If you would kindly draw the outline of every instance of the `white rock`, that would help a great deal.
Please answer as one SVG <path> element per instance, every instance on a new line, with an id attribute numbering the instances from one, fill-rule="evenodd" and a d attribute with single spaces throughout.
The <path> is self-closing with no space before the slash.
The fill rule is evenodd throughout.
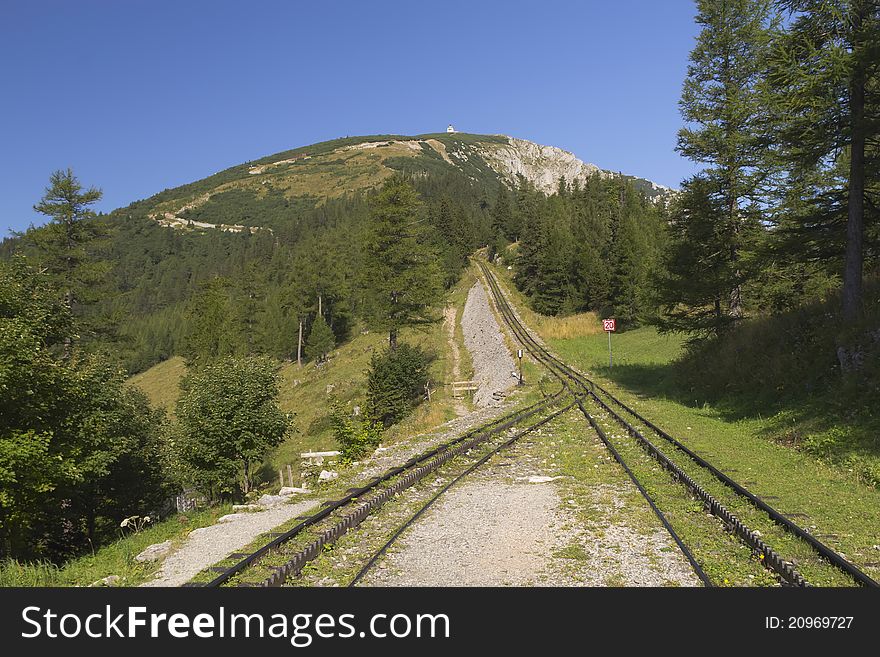
<path id="1" fill-rule="evenodd" d="M 287 498 L 279 495 L 273 495 L 265 494 L 258 500 L 258 504 L 262 506 L 273 506 L 285 502 Z"/>
<path id="2" fill-rule="evenodd" d="M 293 487 L 282 487 L 279 491 L 278 495 L 284 497 L 293 495 L 297 494 L 301 494 L 310 493 L 309 489 L 305 488 Z"/>
<path id="3" fill-rule="evenodd" d="M 151 545 L 135 557 L 135 560 L 139 562 L 148 562 L 160 560 L 166 556 L 171 549 L 172 545 L 171 540 L 164 541 L 166 542 Z"/>
<path id="4" fill-rule="evenodd" d="M 110 587 L 117 586 L 120 581 L 120 577 L 115 575 L 111 575 L 96 581 L 91 584 L 90 583 L 90 587 L 99 587 L 103 586 Z"/>
<path id="5" fill-rule="evenodd" d="M 543 483 L 548 483 L 560 478 L 562 477 L 540 476 L 534 475 L 527 478 L 528 483 L 538 484 Z"/>
<path id="6" fill-rule="evenodd" d="M 332 471 L 322 470 L 318 476 L 319 481 L 326 481 L 334 479 L 338 477 L 338 472 Z"/>
<path id="7" fill-rule="evenodd" d="M 244 516 L 246 514 L 240 513 L 233 513 L 222 516 L 218 518 L 217 523 L 224 523 L 231 522 L 235 520 Z"/>
<path id="8" fill-rule="evenodd" d="M 233 512 L 246 512 L 261 511 L 265 509 L 256 504 L 245 504 L 243 505 L 233 505 Z"/>

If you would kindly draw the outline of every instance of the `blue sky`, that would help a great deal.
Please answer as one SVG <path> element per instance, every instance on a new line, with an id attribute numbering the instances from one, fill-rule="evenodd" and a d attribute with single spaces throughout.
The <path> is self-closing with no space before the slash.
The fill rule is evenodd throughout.
<path id="1" fill-rule="evenodd" d="M 677 103 L 696 29 L 692 0 L 475 1 L 326 1 L 5 0 L 0 11 L 0 235 L 44 220 L 32 210 L 54 169 L 72 167 L 83 183 L 104 189 L 99 209 L 107 211 L 242 162 L 287 149 L 341 136 L 383 133 L 416 134 L 443 130 L 450 121 L 460 131 L 511 135 L 570 150 L 583 160 L 674 186 L 696 169 L 673 151 L 680 120 Z"/>

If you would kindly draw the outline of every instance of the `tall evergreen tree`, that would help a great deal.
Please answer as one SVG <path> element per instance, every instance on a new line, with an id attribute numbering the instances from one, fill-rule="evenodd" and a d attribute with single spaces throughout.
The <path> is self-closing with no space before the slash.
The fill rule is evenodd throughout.
<path id="1" fill-rule="evenodd" d="M 789 28 L 776 41 L 770 78 L 777 102 L 777 116 L 782 125 L 778 132 L 783 158 L 793 171 L 787 183 L 811 196 L 805 222 L 818 230 L 836 237 L 844 248 L 842 310 L 846 319 L 854 319 L 861 312 L 866 218 L 876 220 L 880 203 L 880 32 L 880 3 L 876 0 L 782 0 L 781 5 L 792 13 Z"/>
<path id="2" fill-rule="evenodd" d="M 312 323 L 311 329 L 306 343 L 305 352 L 308 358 L 316 362 L 320 362 L 324 360 L 335 345 L 335 338 L 333 333 L 323 316 L 319 314 Z"/>
<path id="3" fill-rule="evenodd" d="M 761 82 L 764 71 L 769 38 L 770 0 L 698 0 L 696 21 L 703 27 L 692 52 L 680 103 L 681 111 L 687 125 L 679 133 L 677 149 L 688 158 L 705 165 L 704 175 L 710 183 L 703 188 L 716 197 L 715 202 L 705 205 L 704 210 L 717 212 L 713 219 L 720 246 L 730 266 L 722 268 L 730 277 L 714 281 L 720 286 L 716 298 L 731 318 L 740 319 L 744 312 L 743 285 L 749 278 L 749 255 L 760 219 L 759 204 L 765 167 L 763 160 L 765 149 L 760 137 L 763 118 Z"/>
<path id="4" fill-rule="evenodd" d="M 89 250 L 105 232 L 102 226 L 95 220 L 95 214 L 91 207 L 102 198 L 102 191 L 94 187 L 85 189 L 70 168 L 53 172 L 43 197 L 34 207 L 36 211 L 50 218 L 49 223 L 41 228 L 32 227 L 23 235 L 26 244 L 31 246 L 33 255 L 63 293 L 64 302 L 73 310 L 75 316 L 81 317 L 82 305 L 94 302 L 97 298 L 97 286 L 106 268 Z M 69 352 L 71 337 L 64 348 Z"/>
<path id="5" fill-rule="evenodd" d="M 372 325 L 388 331 L 390 350 L 397 349 L 399 331 L 404 327 L 423 325 L 438 320 L 433 311 L 442 293 L 441 276 L 435 255 L 429 246 L 419 210 L 421 203 L 418 194 L 405 178 L 395 177 L 386 182 L 373 200 L 369 232 L 364 257 L 364 278 L 368 299 L 365 314 Z"/>

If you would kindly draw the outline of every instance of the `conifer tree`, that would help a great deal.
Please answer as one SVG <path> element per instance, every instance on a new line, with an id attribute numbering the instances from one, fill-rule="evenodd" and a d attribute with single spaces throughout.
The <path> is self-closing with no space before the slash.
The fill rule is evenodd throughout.
<path id="1" fill-rule="evenodd" d="M 305 352 L 307 357 L 316 362 L 321 362 L 326 359 L 327 355 L 335 346 L 335 336 L 323 316 L 319 314 L 312 323 L 311 329 L 306 344 Z"/>
<path id="2" fill-rule="evenodd" d="M 94 187 L 85 189 L 69 167 L 68 169 L 53 172 L 43 197 L 33 208 L 38 212 L 51 218 L 49 224 L 39 228 L 32 227 L 23 235 L 26 244 L 32 247 L 37 261 L 63 293 L 64 301 L 77 317 L 81 317 L 81 310 L 84 304 L 92 303 L 98 298 L 97 287 L 107 267 L 90 250 L 105 233 L 103 228 L 95 219 L 96 215 L 90 207 L 102 198 L 102 191 Z M 69 352 L 73 339 L 72 335 L 65 343 L 65 351 Z"/>
<path id="3" fill-rule="evenodd" d="M 769 34 L 770 0 L 698 0 L 697 23 L 703 27 L 692 52 L 680 103 L 681 111 L 687 125 L 679 133 L 677 149 L 688 158 L 705 165 L 703 175 L 709 183 L 700 186 L 701 193 L 711 193 L 715 198 L 701 207 L 716 214 L 700 218 L 714 223 L 718 242 L 712 246 L 720 248 L 727 265 L 721 269 L 728 277 L 712 279 L 719 287 L 714 298 L 734 321 L 744 315 L 743 284 L 750 278 L 749 255 L 760 219 L 758 207 L 765 167 L 762 159 L 765 148 L 759 137 L 762 118 L 762 99 L 760 84 L 764 71 Z M 714 253 L 695 254 L 696 259 L 717 257 Z"/>
<path id="4" fill-rule="evenodd" d="M 844 318 L 852 320 L 861 312 L 866 219 L 880 205 L 880 3 L 876 0 L 784 0 L 781 4 L 791 13 L 789 29 L 776 40 L 770 78 L 776 102 L 776 117 L 781 126 L 777 133 L 783 159 L 791 168 L 791 175 L 785 184 L 810 194 L 810 208 L 802 215 L 806 227 L 813 229 L 806 241 L 823 240 L 823 234 L 834 235 L 844 254 L 842 308 Z"/>
<path id="5" fill-rule="evenodd" d="M 394 177 L 386 182 L 373 200 L 370 221 L 370 229 L 364 255 L 364 277 L 367 299 L 365 314 L 372 325 L 388 331 L 390 350 L 397 349 L 399 331 L 404 327 L 424 325 L 438 320 L 434 311 L 442 293 L 441 276 L 436 257 L 428 243 L 419 211 L 421 204 L 418 194 L 409 182 L 401 177 Z"/>

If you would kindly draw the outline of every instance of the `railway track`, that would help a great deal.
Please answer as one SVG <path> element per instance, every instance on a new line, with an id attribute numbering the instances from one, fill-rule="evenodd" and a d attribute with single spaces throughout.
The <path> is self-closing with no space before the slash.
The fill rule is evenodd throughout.
<path id="1" fill-rule="evenodd" d="M 349 489 L 342 498 L 325 502 L 317 512 L 299 518 L 297 524 L 289 530 L 274 535 L 269 543 L 249 553 L 235 553 L 230 555 L 233 565 L 210 568 L 217 574 L 210 582 L 188 586 L 218 587 L 233 584 L 241 586 L 281 586 L 289 577 L 296 576 L 308 562 L 316 558 L 325 547 L 356 527 L 391 498 L 418 482 L 454 458 L 466 454 L 534 416 L 546 414 L 543 418 L 529 425 L 490 450 L 488 458 L 519 438 L 533 431 L 574 406 L 575 402 L 567 399 L 565 387 L 527 407 L 512 412 L 415 457 L 400 466 L 393 468 L 360 487 Z M 303 545 L 297 543 L 307 533 L 310 540 Z M 563 400 L 567 402 L 561 410 L 552 408 Z M 266 565 L 266 561 L 281 562 Z M 243 579 L 245 573 L 252 576 Z M 254 571 L 260 574 L 253 578 Z"/>
<path id="2" fill-rule="evenodd" d="M 850 584 L 874 587 L 879 584 L 860 569 L 773 507 L 730 478 L 720 470 L 586 376 L 557 358 L 532 336 L 513 311 L 494 276 L 484 262 L 478 262 L 489 287 L 497 309 L 517 340 L 530 355 L 560 381 L 563 387 L 575 396 L 580 411 L 647 500 L 703 582 L 708 585 L 712 583 L 626 462 L 610 437 L 584 403 L 584 399 L 610 417 L 635 442 L 704 505 L 707 511 L 721 520 L 727 528 L 756 553 L 764 565 L 777 576 L 782 584 L 793 586 L 810 586 L 791 561 L 787 561 L 763 539 L 761 533 L 752 529 L 735 513 L 728 508 L 731 500 L 745 501 L 758 513 L 763 514 L 784 531 L 807 544 L 815 556 L 849 578 Z M 711 492 L 704 477 L 721 484 L 726 493 L 724 503 L 719 498 L 719 491 Z M 665 452 L 646 436 L 648 432 L 664 441 Z"/>
<path id="3" fill-rule="evenodd" d="M 252 552 L 230 554 L 231 565 L 212 567 L 216 575 L 210 582 L 190 586 L 280 586 L 297 575 L 328 546 L 353 529 L 400 492 L 412 486 L 457 457 L 465 457 L 464 468 L 424 502 L 366 562 L 348 585 L 357 585 L 395 541 L 449 489 L 512 444 L 575 406 L 639 491 L 705 586 L 715 585 L 630 464 L 622 440 L 629 441 L 658 464 L 759 557 L 762 564 L 785 586 L 810 586 L 806 578 L 741 517 L 744 508 L 739 504 L 736 513 L 730 508 L 732 500 L 748 502 L 750 510 L 764 515 L 788 534 L 807 544 L 818 558 L 849 578 L 849 585 L 877 586 L 876 581 L 788 518 L 589 378 L 554 356 L 523 326 L 489 268 L 482 262 L 478 262 L 499 313 L 521 346 L 559 382 L 560 390 L 527 407 L 512 412 L 430 450 L 356 488 L 349 489 L 340 499 L 325 502 L 318 511 L 301 517 L 290 530 L 272 535 L 268 543 Z M 504 433 L 537 416 L 541 418 L 509 435 Z M 623 430 L 623 435 L 615 435 L 609 424 Z M 719 495 L 719 482 L 728 494 Z M 715 486 L 706 483 L 706 477 L 711 477 Z M 655 440 L 662 440 L 663 450 Z"/>

